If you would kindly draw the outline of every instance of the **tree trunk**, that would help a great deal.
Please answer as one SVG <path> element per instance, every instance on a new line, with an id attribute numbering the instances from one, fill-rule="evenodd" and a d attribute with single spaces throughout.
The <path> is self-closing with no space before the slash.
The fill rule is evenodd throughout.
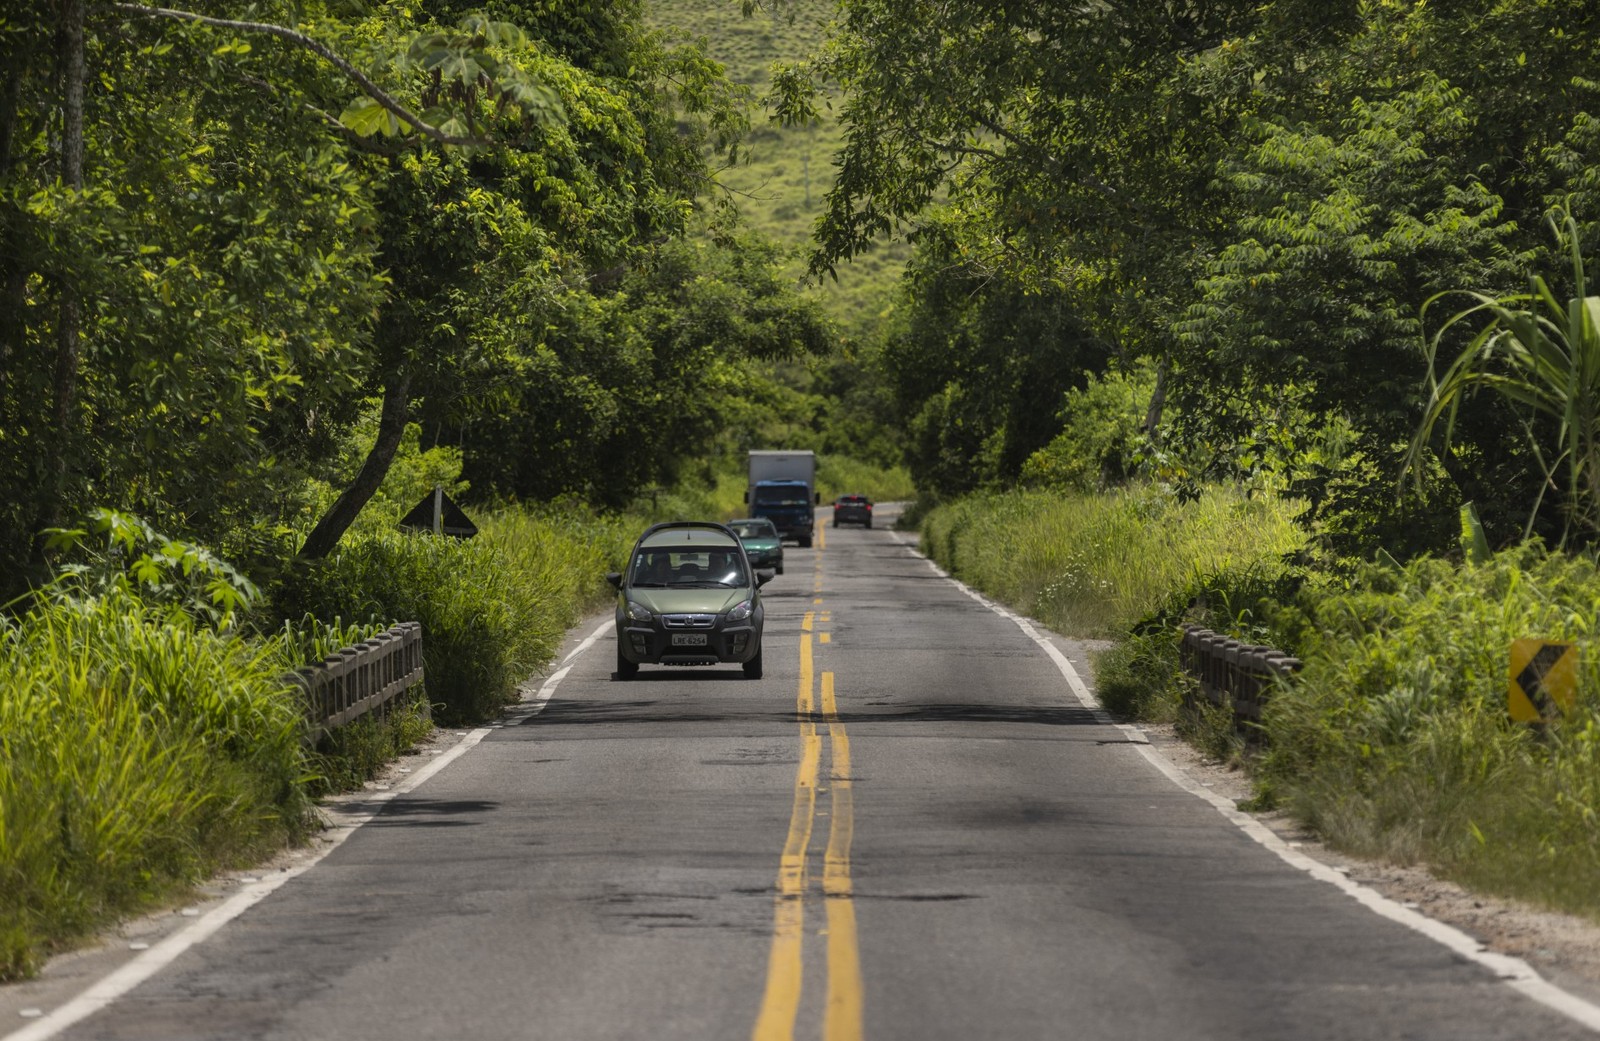
<path id="1" fill-rule="evenodd" d="M 4 92 L 0 99 L 0 179 L 9 174 L 12 166 L 12 145 L 14 140 L 23 76 L 22 59 L 14 50 L 5 54 L 7 67 L 4 76 Z"/>
<path id="2" fill-rule="evenodd" d="M 82 308 L 77 280 L 65 270 L 56 281 L 60 296 L 56 345 L 53 412 L 54 430 L 45 447 L 45 480 L 37 523 L 40 529 L 59 525 L 74 435 L 75 392 L 78 375 Z M 60 156 L 62 185 L 78 193 L 84 188 L 84 104 L 86 69 L 84 43 L 86 0 L 59 0 L 60 17 L 57 40 L 57 68 L 61 125 Z M 34 557 L 42 558 L 43 542 L 36 539 Z"/>
<path id="3" fill-rule="evenodd" d="M 1170 365 L 1167 355 L 1162 355 L 1157 364 L 1156 383 L 1151 396 L 1144 425 L 1144 430 L 1152 445 L 1160 445 L 1159 426 L 1162 418 L 1167 392 L 1167 384 Z"/>
<path id="4" fill-rule="evenodd" d="M 409 417 L 409 372 L 403 362 L 386 377 L 376 440 L 357 476 L 318 523 L 299 550 L 299 557 L 309 559 L 323 558 L 332 552 L 361 510 L 380 486 L 390 467 L 404 433 Z"/>
<path id="5" fill-rule="evenodd" d="M 7 415 L 8 375 L 14 368 L 14 359 L 18 356 L 24 322 L 23 318 L 27 273 L 23 267 L 19 216 L 13 211 L 0 226 L 0 417 Z M 0 182 L 8 178 L 13 166 L 12 150 L 19 107 L 23 73 L 19 56 L 13 52 L 6 55 L 8 66 L 4 75 L 3 93 L 0 97 Z M 9 235 L 3 231 L 5 225 L 10 225 Z"/>

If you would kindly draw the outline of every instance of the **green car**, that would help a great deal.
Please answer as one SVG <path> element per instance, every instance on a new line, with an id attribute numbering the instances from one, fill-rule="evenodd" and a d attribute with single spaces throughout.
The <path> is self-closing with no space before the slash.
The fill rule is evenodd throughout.
<path id="1" fill-rule="evenodd" d="M 773 522 L 765 518 L 748 518 L 729 521 L 728 526 L 739 538 L 743 544 L 753 567 L 774 569 L 777 574 L 782 574 L 784 569 L 782 540 Z"/>
<path id="2" fill-rule="evenodd" d="M 710 522 L 675 522 L 655 525 L 646 530 L 633 547 L 626 572 L 607 574 L 607 581 L 619 592 L 616 610 L 617 646 L 616 679 L 632 679 L 642 664 L 681 665 L 741 664 L 745 677 L 758 680 L 762 675 L 762 636 L 764 613 L 759 590 L 775 573 L 753 568 L 740 540 L 728 526 Z"/>

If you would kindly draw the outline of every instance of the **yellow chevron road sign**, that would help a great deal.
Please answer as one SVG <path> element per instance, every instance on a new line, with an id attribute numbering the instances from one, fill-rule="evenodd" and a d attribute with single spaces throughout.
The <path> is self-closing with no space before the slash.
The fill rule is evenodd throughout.
<path id="1" fill-rule="evenodd" d="M 1540 722 L 1570 710 L 1576 697 L 1577 681 L 1577 652 L 1575 644 L 1534 639 L 1513 640 L 1510 655 L 1508 706 L 1512 719 L 1524 722 Z"/>

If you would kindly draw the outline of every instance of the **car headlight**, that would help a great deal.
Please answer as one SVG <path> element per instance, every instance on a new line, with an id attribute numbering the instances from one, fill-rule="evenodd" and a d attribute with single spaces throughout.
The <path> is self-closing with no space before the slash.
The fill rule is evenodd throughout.
<path id="1" fill-rule="evenodd" d="M 650 622 L 654 620 L 654 613 L 642 604 L 627 600 L 626 615 L 629 620 L 640 622 Z"/>
<path id="2" fill-rule="evenodd" d="M 729 622 L 741 622 L 747 620 L 751 615 L 753 608 L 753 600 L 746 600 L 736 605 L 727 612 L 726 619 Z"/>

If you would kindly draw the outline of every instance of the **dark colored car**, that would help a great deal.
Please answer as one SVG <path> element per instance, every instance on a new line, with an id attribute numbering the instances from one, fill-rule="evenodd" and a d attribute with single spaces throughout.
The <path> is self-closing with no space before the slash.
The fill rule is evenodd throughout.
<path id="1" fill-rule="evenodd" d="M 764 518 L 747 518 L 728 521 L 728 527 L 740 538 L 753 568 L 770 568 L 780 575 L 784 570 L 782 540 L 776 527 L 772 521 Z"/>
<path id="2" fill-rule="evenodd" d="M 636 675 L 641 664 L 682 665 L 740 664 L 747 679 L 762 676 L 762 634 L 764 615 L 759 588 L 775 576 L 771 570 L 754 570 L 737 535 L 727 526 L 710 522 L 675 522 L 650 526 L 635 543 L 625 572 L 607 574 L 607 579 L 618 591 L 616 623 L 618 637 L 616 679 L 628 679 Z"/>
<path id="3" fill-rule="evenodd" d="M 868 528 L 872 528 L 872 516 L 873 504 L 867 496 L 858 494 L 840 495 L 833 504 L 832 526 L 837 527 L 842 524 L 851 523 L 858 523 Z"/>

